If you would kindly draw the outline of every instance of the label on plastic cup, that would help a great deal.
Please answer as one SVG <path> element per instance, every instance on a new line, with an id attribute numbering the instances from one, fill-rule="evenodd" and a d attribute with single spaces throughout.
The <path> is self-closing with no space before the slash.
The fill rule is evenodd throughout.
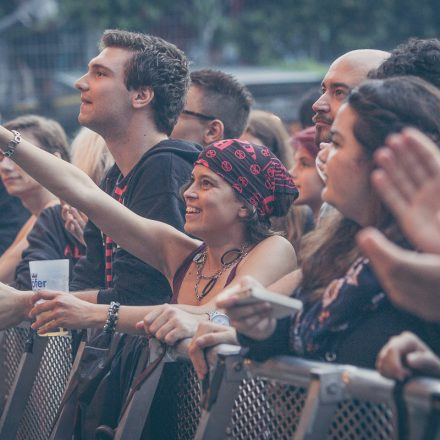
<path id="1" fill-rule="evenodd" d="M 69 290 L 69 259 L 60 259 L 58 260 L 47 260 L 33 261 L 29 262 L 29 265 L 32 289 L 35 293 L 40 290 L 48 290 L 68 292 Z M 39 336 L 68 336 L 68 331 L 63 328 L 59 328 L 59 331 L 54 332 L 50 332 L 43 334 L 39 334 Z M 37 303 L 44 302 L 44 300 L 41 300 Z"/>

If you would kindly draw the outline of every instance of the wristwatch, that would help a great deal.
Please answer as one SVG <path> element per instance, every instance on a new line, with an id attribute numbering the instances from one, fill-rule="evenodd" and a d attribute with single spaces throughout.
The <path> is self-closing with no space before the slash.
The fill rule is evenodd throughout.
<path id="1" fill-rule="evenodd" d="M 209 319 L 210 322 L 217 324 L 226 326 L 230 326 L 230 322 L 229 317 L 225 314 L 221 312 L 217 311 L 209 311 L 211 312 L 207 312 Z"/>
<path id="2" fill-rule="evenodd" d="M 11 130 L 14 136 L 8 143 L 5 150 L 1 149 L 2 154 L 6 157 L 11 157 L 14 153 L 17 146 L 21 141 L 21 136 L 19 132 L 15 130 Z"/>

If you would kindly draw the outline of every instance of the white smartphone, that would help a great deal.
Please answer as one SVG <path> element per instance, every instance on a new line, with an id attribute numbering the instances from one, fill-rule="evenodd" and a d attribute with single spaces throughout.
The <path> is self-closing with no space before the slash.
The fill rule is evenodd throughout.
<path id="1" fill-rule="evenodd" d="M 272 292 L 260 287 L 253 287 L 248 290 L 240 294 L 240 298 L 237 303 L 239 305 L 246 305 L 255 304 L 259 302 L 267 302 L 271 304 L 273 311 L 273 317 L 280 319 L 294 314 L 302 309 L 303 305 L 302 301 L 278 293 Z"/>

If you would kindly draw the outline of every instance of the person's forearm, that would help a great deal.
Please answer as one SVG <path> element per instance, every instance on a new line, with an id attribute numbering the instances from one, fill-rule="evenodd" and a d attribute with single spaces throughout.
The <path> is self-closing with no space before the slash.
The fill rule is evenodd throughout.
<path id="1" fill-rule="evenodd" d="M 33 291 L 19 291 L 10 287 L 0 283 L 0 330 L 12 327 L 29 318 L 27 317 L 32 307 L 32 299 Z"/>
<path id="2" fill-rule="evenodd" d="M 122 333 L 141 334 L 145 331 L 136 329 L 137 322 L 142 321 L 144 317 L 154 306 L 120 306 L 118 313 L 118 318 L 116 328 L 115 330 Z M 107 321 L 108 315 L 109 305 L 105 304 L 94 304 L 90 303 L 82 313 L 81 323 L 77 320 L 71 328 L 90 328 L 103 329 Z M 91 292 L 78 292 L 82 294 L 93 293 Z"/>
<path id="3" fill-rule="evenodd" d="M 144 329 L 140 330 L 136 329 L 136 324 L 144 319 L 145 315 L 150 312 L 156 307 L 161 307 L 159 306 L 121 306 L 119 310 L 118 319 L 116 329 L 118 332 L 129 333 L 135 333 L 140 334 L 144 333 Z M 205 311 L 200 313 L 194 314 L 194 319 L 198 321 L 204 321 L 208 320 L 208 316 Z M 201 307 L 192 306 L 197 308 Z"/>
<path id="4" fill-rule="evenodd" d="M 52 154 L 46 152 L 23 139 L 17 146 L 12 158 L 20 166 L 45 187 L 64 200 L 68 201 L 72 205 L 82 210 L 83 205 L 91 204 L 89 193 L 95 186 L 93 182 L 87 175 L 77 168 L 65 161 L 60 160 Z M 0 126 L 0 149 L 5 151 L 9 142 L 13 138 L 13 134 L 2 126 Z"/>
<path id="5" fill-rule="evenodd" d="M 136 334 L 145 334 L 144 330 L 136 330 L 136 324 L 140 321 L 142 321 L 146 314 L 156 306 L 121 306 L 119 310 L 118 320 L 116 328 L 117 332 Z"/>
<path id="6" fill-rule="evenodd" d="M 175 304 L 174 306 L 186 312 L 191 313 L 197 315 L 202 315 L 206 314 L 211 311 L 216 310 L 215 303 L 215 297 L 214 299 L 203 305 L 195 306 L 197 305 Z"/>
<path id="7" fill-rule="evenodd" d="M 0 258 L 0 282 L 9 284 L 14 281 L 15 273 L 18 264 L 20 263 L 23 251 L 27 248 L 28 242 L 26 238 L 24 238 L 16 243 L 10 246 L 6 251 Z"/>
<path id="8" fill-rule="evenodd" d="M 20 260 L 21 252 L 17 252 L 16 248 L 12 249 L 9 247 L 6 251 L 0 258 L 0 281 L 7 284 L 11 284 L 14 280 L 15 269 L 18 264 Z"/>
<path id="9" fill-rule="evenodd" d="M 82 300 L 95 304 L 97 304 L 97 298 L 98 290 L 87 290 L 89 291 L 84 291 L 72 292 L 73 295 Z"/>
<path id="10" fill-rule="evenodd" d="M 0 282 L 9 284 L 14 282 L 15 274 L 16 269 L 21 260 L 23 251 L 27 248 L 29 244 L 27 238 L 28 233 L 31 231 L 37 219 L 36 215 L 32 215 L 22 227 L 13 242 L 5 252 L 0 256 Z"/>

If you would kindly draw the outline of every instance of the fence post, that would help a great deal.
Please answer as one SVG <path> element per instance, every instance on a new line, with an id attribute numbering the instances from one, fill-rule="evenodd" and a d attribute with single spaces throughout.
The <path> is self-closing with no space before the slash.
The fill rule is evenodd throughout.
<path id="1" fill-rule="evenodd" d="M 408 414 L 409 438 L 423 440 L 427 439 L 440 440 L 440 381 L 437 379 L 419 377 L 406 384 L 404 391 L 404 397 Z"/>
<path id="2" fill-rule="evenodd" d="M 341 369 L 337 367 L 333 369 L 318 370 L 312 370 L 310 375 L 311 379 L 305 403 L 295 435 L 293 440 L 305 440 L 322 439 L 326 438 L 330 424 L 339 402 L 345 398 L 344 391 L 344 385 L 341 379 Z"/>
<path id="3" fill-rule="evenodd" d="M 5 364 L 6 360 L 5 348 L 4 343 L 5 335 L 5 331 L 0 331 L 0 378 L 1 376 L 0 383 L 0 413 L 4 412 L 3 411 L 8 390 L 5 378 L 6 378 L 6 368 L 7 368 Z"/>
<path id="4" fill-rule="evenodd" d="M 149 412 L 166 360 L 164 358 L 157 366 L 151 374 L 134 394 L 116 429 L 114 439 L 119 440 L 127 439 L 134 440 L 140 439 L 148 416 Z M 150 351 L 150 358 L 149 363 L 154 362 L 161 354 L 162 347 L 154 339 L 150 339 L 149 349 Z"/>
<path id="5" fill-rule="evenodd" d="M 217 355 L 217 361 L 212 369 L 212 378 L 210 382 L 209 387 L 204 393 L 202 401 L 202 409 L 200 421 L 195 436 L 195 440 L 200 440 L 204 439 L 209 440 L 224 439 L 230 436 L 225 431 L 231 418 L 232 410 L 239 388 L 241 382 L 244 377 L 243 364 L 243 359 L 239 354 L 241 348 L 234 346 L 222 345 L 213 353 Z"/>
<path id="6" fill-rule="evenodd" d="M 0 422 L 0 438 L 9 439 L 14 439 L 19 427 L 19 423 L 27 404 L 37 372 L 39 368 L 41 359 L 48 342 L 48 337 L 43 337 L 35 336 L 34 339 L 32 352 L 25 352 L 23 353 L 7 400 L 4 409 Z"/>
<path id="7" fill-rule="evenodd" d="M 73 379 L 77 371 L 83 356 L 86 343 L 86 333 L 84 330 L 81 335 L 81 340 L 67 381 L 61 401 L 60 405 L 62 406 L 67 394 L 71 392 L 70 387 Z M 71 414 L 67 414 L 65 406 L 58 408 L 58 413 L 56 418 L 50 435 L 49 440 L 54 440 L 62 438 L 66 433 L 65 429 L 66 427 L 66 414 L 68 418 Z M 71 430 L 73 433 L 73 426 Z"/>

